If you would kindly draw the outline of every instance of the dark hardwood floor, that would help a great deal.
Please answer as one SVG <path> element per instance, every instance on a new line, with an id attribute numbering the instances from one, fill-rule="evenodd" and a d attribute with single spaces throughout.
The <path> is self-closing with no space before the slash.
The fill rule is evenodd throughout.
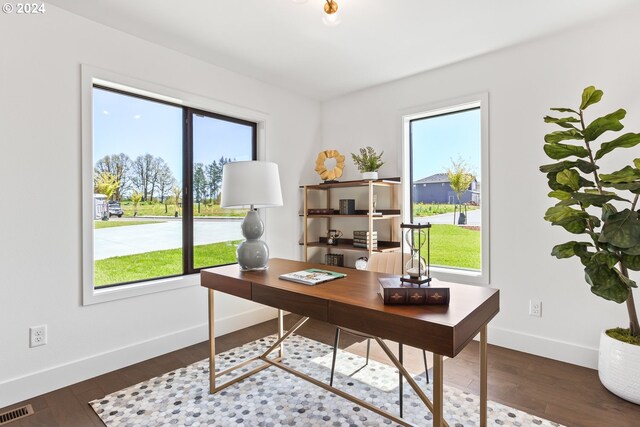
<path id="1" fill-rule="evenodd" d="M 489 346 L 489 399 L 568 426 L 601 427 L 607 426 L 624 427 L 640 427 L 640 407 L 625 401 L 608 392 L 600 383 L 596 371 L 495 346 Z M 91 400 L 208 357 L 208 343 L 204 342 L 42 395 L 3 409 L 0 412 L 28 403 L 32 404 L 36 414 L 8 423 L 7 427 L 49 426 L 79 427 L 102 426 L 101 421 L 87 403 Z M 445 383 L 473 393 L 479 393 L 478 372 L 478 347 L 476 343 L 472 343 L 454 359 L 446 359 L 445 364 Z M 222 352 L 275 332 L 275 320 L 220 337 L 216 339 L 217 351 Z M 332 345 L 335 328 L 328 324 L 311 320 L 299 331 L 302 335 Z M 357 339 L 344 334 L 340 347 L 345 347 L 356 343 Z M 287 325 L 292 324 L 298 316 L 287 316 Z"/>

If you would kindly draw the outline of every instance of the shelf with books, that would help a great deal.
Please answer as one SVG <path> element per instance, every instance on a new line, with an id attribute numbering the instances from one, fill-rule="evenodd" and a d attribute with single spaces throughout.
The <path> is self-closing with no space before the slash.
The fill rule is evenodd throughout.
<path id="1" fill-rule="evenodd" d="M 333 249 L 353 251 L 368 251 L 368 248 L 364 248 L 353 246 L 353 239 L 340 239 L 340 243 L 336 245 L 328 245 L 326 242 L 326 238 L 322 241 L 307 242 L 307 247 L 312 247 L 323 248 L 333 250 Z M 373 250 L 373 249 L 369 252 L 383 252 L 398 251 L 400 248 L 400 242 L 380 241 L 378 243 L 377 249 Z M 300 242 L 299 245 L 304 245 L 304 242 Z"/>
<path id="2" fill-rule="evenodd" d="M 303 248 L 303 259 L 310 262 L 312 258 L 321 263 L 325 253 L 353 253 L 353 255 L 345 255 L 345 266 L 353 267 L 358 254 L 364 252 L 369 255 L 374 252 L 400 251 L 400 228 L 401 212 L 400 208 L 401 184 L 399 177 L 390 179 L 346 181 L 306 185 L 300 187 L 303 191 L 303 204 L 300 215 L 303 220 L 303 235 L 300 244 Z M 322 236 L 330 231 L 339 232 L 341 236 L 338 240 L 338 244 L 327 244 L 327 238 Z M 353 235 L 352 232 L 370 232 L 375 236 L 373 244 L 361 235 Z M 379 231 L 381 241 L 377 239 Z"/>

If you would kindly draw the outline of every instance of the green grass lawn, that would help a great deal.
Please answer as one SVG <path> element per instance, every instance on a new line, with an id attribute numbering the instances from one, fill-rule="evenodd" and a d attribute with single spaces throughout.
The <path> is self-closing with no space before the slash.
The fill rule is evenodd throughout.
<path id="1" fill-rule="evenodd" d="M 114 257 L 95 261 L 95 272 L 94 283 L 96 288 L 108 285 L 182 274 L 182 249 L 170 249 L 131 255 Z M 194 246 L 194 262 L 196 266 L 210 266 L 236 262 L 236 248 L 238 241 L 200 245 Z"/>
<path id="2" fill-rule="evenodd" d="M 467 229 L 455 225 L 443 224 L 434 224 L 431 228 L 430 238 L 431 244 L 431 266 L 442 266 L 475 269 L 481 269 L 481 244 L 480 231 Z M 426 261 L 427 254 L 426 243 L 421 252 Z"/>
<path id="3" fill-rule="evenodd" d="M 413 216 L 418 217 L 423 217 L 448 213 L 454 212 L 455 206 L 457 205 L 450 204 L 428 203 L 429 204 L 421 203 L 413 203 Z M 467 211 L 480 209 L 479 206 L 467 206 Z"/>
<path id="4" fill-rule="evenodd" d="M 114 227 L 131 226 L 149 224 L 162 223 L 167 221 L 121 221 L 111 220 L 107 221 L 95 220 L 94 223 L 94 229 L 112 228 Z"/>
<path id="5" fill-rule="evenodd" d="M 206 205 L 201 203 L 199 210 L 197 202 L 193 204 L 194 217 L 222 216 L 245 217 L 247 209 L 222 209 L 219 205 L 215 204 Z M 176 206 L 172 204 L 166 206 L 162 203 L 156 202 L 140 202 L 137 208 L 138 216 L 167 216 L 171 217 L 175 216 Z M 132 201 L 124 201 L 120 203 L 124 213 L 124 217 L 134 217 L 135 210 Z M 179 216 L 183 216 L 181 207 L 179 211 Z"/>

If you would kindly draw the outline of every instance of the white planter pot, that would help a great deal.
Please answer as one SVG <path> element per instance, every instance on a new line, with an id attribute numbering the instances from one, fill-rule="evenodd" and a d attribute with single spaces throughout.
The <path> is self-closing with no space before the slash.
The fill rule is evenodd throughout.
<path id="1" fill-rule="evenodd" d="M 377 171 L 375 172 L 362 172 L 362 179 L 365 180 L 377 180 L 378 178 L 378 173 Z"/>
<path id="2" fill-rule="evenodd" d="M 598 369 L 600 381 L 609 391 L 626 400 L 640 405 L 640 346 L 625 343 L 609 337 L 603 330 L 600 340 Z"/>

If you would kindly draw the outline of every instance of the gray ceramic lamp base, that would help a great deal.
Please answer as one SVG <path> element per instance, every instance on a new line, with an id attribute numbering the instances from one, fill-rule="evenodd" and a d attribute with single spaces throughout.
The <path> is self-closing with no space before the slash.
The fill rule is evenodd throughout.
<path id="1" fill-rule="evenodd" d="M 246 240 L 239 245 L 236 251 L 238 262 L 240 269 L 244 271 L 253 270 L 266 270 L 269 257 L 269 250 L 267 245 L 264 241 L 260 240 L 264 230 L 264 225 L 256 210 L 249 210 L 242 224 L 242 232 Z"/>

